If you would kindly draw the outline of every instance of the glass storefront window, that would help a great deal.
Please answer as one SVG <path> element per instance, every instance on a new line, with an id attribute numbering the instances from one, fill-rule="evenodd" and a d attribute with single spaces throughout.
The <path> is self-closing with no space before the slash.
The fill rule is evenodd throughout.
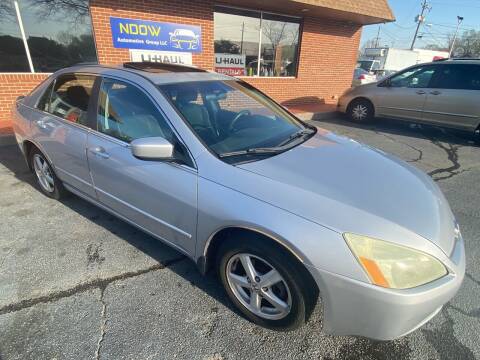
<path id="1" fill-rule="evenodd" d="M 17 20 L 17 18 L 13 2 L 6 2 L 0 5 L 0 72 L 29 72 L 29 66 L 26 52 Z"/>
<path id="2" fill-rule="evenodd" d="M 235 76 L 251 76 L 256 75 L 257 69 L 256 62 L 258 58 L 259 46 L 260 13 L 255 12 L 231 9 L 229 13 L 214 12 L 214 35 L 215 67 L 216 71 L 225 74 Z"/>
<path id="3" fill-rule="evenodd" d="M 12 62 L 12 56 L 1 51 L 4 47 L 0 50 L 0 72 L 22 71 L 29 72 L 30 68 L 28 64 L 27 51 L 21 35 L 20 26 L 14 4 L 17 3 L 27 42 L 27 47 L 31 57 L 34 72 L 53 72 L 64 67 L 81 62 L 96 62 L 97 58 L 88 5 L 88 0 L 77 0 L 73 1 L 55 0 L 44 1 L 32 0 L 4 0 L 9 14 L 10 22 L 4 21 L 4 16 L 0 21 L 0 45 L 9 39 L 1 38 L 4 31 L 11 37 L 15 36 L 15 41 L 9 53 L 16 52 L 23 62 L 19 61 L 23 66 L 16 65 L 16 69 L 2 64 Z"/>
<path id="4" fill-rule="evenodd" d="M 295 23 L 290 19 L 275 15 L 263 13 L 261 25 L 262 32 L 261 55 L 261 66 L 260 75 L 265 76 L 295 76 L 297 67 L 298 55 L 299 22 Z"/>
<path id="5" fill-rule="evenodd" d="M 274 77 L 296 76 L 298 57 L 298 50 L 300 26 L 300 19 L 261 12 L 223 7 L 216 7 L 214 17 L 215 70 L 220 73 L 236 76 L 251 76 Z"/>

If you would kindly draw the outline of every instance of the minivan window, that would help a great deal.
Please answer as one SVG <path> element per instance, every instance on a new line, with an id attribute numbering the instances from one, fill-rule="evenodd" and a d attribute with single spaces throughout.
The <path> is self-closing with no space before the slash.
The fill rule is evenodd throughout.
<path id="1" fill-rule="evenodd" d="M 49 102 L 49 106 L 45 110 L 52 114 L 71 122 L 81 124 L 86 126 L 88 119 L 88 106 L 94 82 L 95 82 L 95 76 L 91 75 L 75 74 L 60 75 L 56 80 Z"/>
<path id="2" fill-rule="evenodd" d="M 390 78 L 390 87 L 395 87 L 418 88 L 425 88 L 429 86 L 430 82 L 435 71 L 436 67 L 432 66 L 426 67 L 417 67 L 405 70 L 405 71 Z"/>
<path id="3" fill-rule="evenodd" d="M 444 89 L 478 90 L 480 90 L 480 66 L 471 64 L 444 64 L 441 68 L 437 75 L 436 75 L 434 83 L 432 87 Z"/>
<path id="4" fill-rule="evenodd" d="M 173 133 L 162 115 L 147 96 L 139 89 L 135 86 L 121 81 L 106 78 L 103 81 L 99 93 L 99 99 L 97 113 L 97 130 L 108 135 L 129 143 L 136 139 L 148 137 L 162 137 L 172 142 L 173 140 Z"/>

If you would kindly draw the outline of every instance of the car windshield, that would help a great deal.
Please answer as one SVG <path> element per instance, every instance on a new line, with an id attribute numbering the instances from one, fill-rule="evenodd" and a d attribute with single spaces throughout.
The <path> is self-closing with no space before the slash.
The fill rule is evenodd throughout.
<path id="1" fill-rule="evenodd" d="M 234 80 L 216 81 L 201 81 L 160 85 L 160 89 L 182 115 L 205 145 L 219 156 L 229 162 L 244 161 L 243 157 L 248 157 L 247 161 L 273 155 L 301 143 L 315 131 L 306 127 L 287 112 L 280 106 L 253 88 Z"/>

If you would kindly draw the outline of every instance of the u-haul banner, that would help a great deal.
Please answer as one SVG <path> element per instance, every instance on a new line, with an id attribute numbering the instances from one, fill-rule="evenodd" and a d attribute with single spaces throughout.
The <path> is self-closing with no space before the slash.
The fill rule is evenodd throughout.
<path id="1" fill-rule="evenodd" d="M 245 60 L 246 62 L 245 54 L 229 54 L 215 53 L 215 71 L 219 73 L 228 75 L 233 76 L 242 76 L 246 75 L 245 68 Z"/>
<path id="2" fill-rule="evenodd" d="M 130 49 L 130 57 L 131 61 L 140 62 L 155 62 L 175 64 L 182 65 L 192 65 L 192 54 L 183 52 L 174 52 L 158 51 L 146 50 Z"/>

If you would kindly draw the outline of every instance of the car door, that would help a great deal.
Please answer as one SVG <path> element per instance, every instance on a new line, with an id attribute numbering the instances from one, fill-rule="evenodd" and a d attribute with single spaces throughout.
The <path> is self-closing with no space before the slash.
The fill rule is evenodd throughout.
<path id="1" fill-rule="evenodd" d="M 64 74 L 55 79 L 40 99 L 33 116 L 32 127 L 32 138 L 51 161 L 57 175 L 67 187 L 71 186 L 89 196 L 96 197 L 89 171 L 86 154 L 87 136 L 89 129 L 88 125 L 92 115 L 89 111 L 92 100 L 91 96 L 96 76 L 87 74 Z"/>
<path id="2" fill-rule="evenodd" d="M 456 64 L 442 64 L 432 83 L 432 89 L 429 90 L 424 110 L 424 120 L 436 124 L 464 129 L 474 131 L 479 124 L 480 108 L 480 65 L 455 63 Z"/>
<path id="3" fill-rule="evenodd" d="M 431 79 L 436 69 L 436 65 L 425 65 L 410 68 L 405 70 L 382 82 L 378 85 L 383 91 L 378 92 L 378 100 L 375 105 L 376 117 L 389 117 L 406 120 L 420 121 L 423 116 L 423 111 L 429 88 Z"/>
<path id="4" fill-rule="evenodd" d="M 189 254 L 193 254 L 196 229 L 197 209 L 197 173 L 188 151 L 154 102 L 152 98 L 135 85 L 111 78 L 103 78 L 98 95 L 96 131 L 92 131 L 88 136 L 87 154 L 94 185 L 99 201 L 105 206 L 154 235 L 170 243 Z M 159 136 L 165 138 L 175 146 L 175 157 L 179 162 L 150 161 L 141 160 L 133 156 L 129 144 L 134 139 Z"/>

